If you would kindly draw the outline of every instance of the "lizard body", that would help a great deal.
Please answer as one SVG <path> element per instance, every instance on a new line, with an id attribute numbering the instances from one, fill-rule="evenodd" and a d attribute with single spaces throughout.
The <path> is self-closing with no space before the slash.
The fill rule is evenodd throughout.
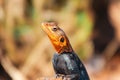
<path id="1" fill-rule="evenodd" d="M 66 35 L 62 29 L 58 27 L 58 25 L 54 22 L 45 22 L 43 23 L 42 24 L 42 28 L 43 30 L 48 36 L 56 51 L 56 52 L 53 57 L 53 62 L 52 60 L 53 65 L 56 75 L 62 74 L 66 76 L 65 77 L 71 78 L 69 79 L 72 80 L 90 80 L 86 70 L 83 64 L 77 55 L 72 48 L 68 39 Z"/>

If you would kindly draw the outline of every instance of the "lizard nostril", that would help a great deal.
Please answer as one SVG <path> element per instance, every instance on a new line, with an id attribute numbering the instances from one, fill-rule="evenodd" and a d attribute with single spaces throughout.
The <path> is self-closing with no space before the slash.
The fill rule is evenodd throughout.
<path id="1" fill-rule="evenodd" d="M 45 26 L 48 26 L 50 24 L 46 23 L 45 22 Z"/>
<path id="2" fill-rule="evenodd" d="M 49 23 L 44 22 L 43 21 L 42 26 L 49 26 Z"/>

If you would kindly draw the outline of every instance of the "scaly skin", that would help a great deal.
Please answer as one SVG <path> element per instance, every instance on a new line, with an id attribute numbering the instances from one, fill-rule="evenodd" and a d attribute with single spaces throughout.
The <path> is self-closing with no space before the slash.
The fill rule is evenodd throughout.
<path id="1" fill-rule="evenodd" d="M 62 76 L 64 75 L 64 80 L 65 80 L 65 78 L 69 78 L 69 80 L 90 80 L 86 70 L 84 66 L 77 55 L 75 53 L 72 48 L 68 39 L 63 30 L 59 28 L 55 22 L 46 22 L 42 23 L 42 28 L 44 31 L 48 36 L 54 47 L 56 51 L 55 55 L 54 53 L 53 62 L 52 61 L 53 65 L 56 75 L 58 75 L 58 78 L 61 74 Z"/>

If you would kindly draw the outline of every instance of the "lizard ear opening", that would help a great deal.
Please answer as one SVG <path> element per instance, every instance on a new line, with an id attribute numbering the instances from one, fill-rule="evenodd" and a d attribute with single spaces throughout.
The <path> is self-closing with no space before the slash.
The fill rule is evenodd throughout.
<path id="1" fill-rule="evenodd" d="M 60 42 L 64 43 L 62 42 L 64 42 L 64 37 L 60 37 Z"/>
<path id="2" fill-rule="evenodd" d="M 60 44 L 62 47 L 65 46 L 66 46 L 66 40 L 64 36 L 62 36 L 59 38 Z"/>

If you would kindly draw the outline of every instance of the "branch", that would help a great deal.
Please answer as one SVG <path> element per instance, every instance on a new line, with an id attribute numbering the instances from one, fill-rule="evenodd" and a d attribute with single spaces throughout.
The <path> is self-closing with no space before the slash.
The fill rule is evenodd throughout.
<path id="1" fill-rule="evenodd" d="M 18 69 L 13 66 L 15 65 L 12 65 L 12 64 L 8 57 L 4 57 L 1 59 L 1 63 L 4 68 L 9 75 L 11 76 L 12 80 L 28 80 Z"/>

